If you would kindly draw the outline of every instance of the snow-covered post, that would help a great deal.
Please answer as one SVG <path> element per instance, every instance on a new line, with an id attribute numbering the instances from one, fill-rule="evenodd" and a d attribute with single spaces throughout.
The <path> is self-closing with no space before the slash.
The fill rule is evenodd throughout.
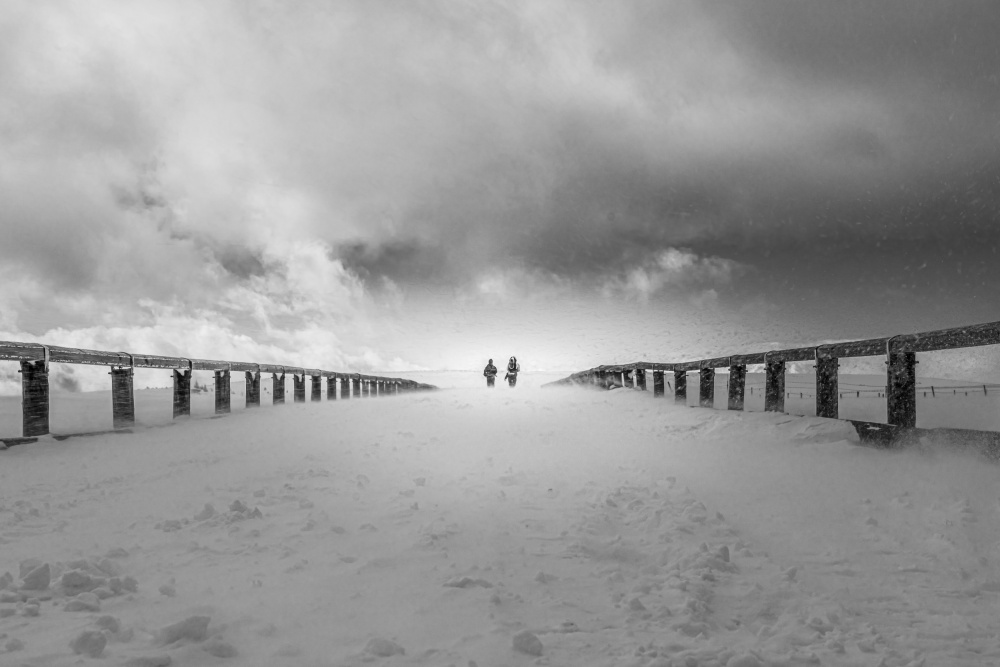
<path id="1" fill-rule="evenodd" d="M 816 415 L 820 417 L 836 419 L 839 415 L 839 392 L 838 374 L 839 360 L 835 357 L 821 356 L 821 351 L 817 347 L 816 354 Z"/>
<path id="2" fill-rule="evenodd" d="M 305 402 L 305 373 L 301 374 L 293 373 L 293 402 L 297 403 L 300 402 Z"/>
<path id="3" fill-rule="evenodd" d="M 280 376 L 275 372 L 272 379 L 273 383 L 272 402 L 274 404 L 283 404 L 285 401 L 285 374 L 283 370 Z"/>
<path id="4" fill-rule="evenodd" d="M 247 408 L 260 406 L 260 372 L 245 371 L 246 385 L 246 389 L 245 404 Z"/>
<path id="5" fill-rule="evenodd" d="M 131 427 L 135 421 L 133 387 L 133 367 L 127 367 L 112 367 L 110 373 L 112 380 L 113 429 L 118 429 Z"/>
<path id="6" fill-rule="evenodd" d="M 892 352 L 892 338 L 887 343 L 887 381 L 886 388 L 887 410 L 887 422 L 892 425 L 911 428 L 916 426 L 916 386 L 915 367 L 916 361 L 914 352 Z"/>
<path id="7" fill-rule="evenodd" d="M 189 369 L 182 370 L 176 369 L 172 371 L 173 379 L 173 418 L 186 416 L 190 416 L 191 412 L 191 383 L 192 371 Z"/>
<path id="8" fill-rule="evenodd" d="M 311 378 L 311 401 L 317 402 L 322 400 L 322 375 L 313 375 Z"/>
<path id="9" fill-rule="evenodd" d="M 770 353 L 765 353 L 765 411 L 776 412 L 784 412 L 785 386 L 785 361 L 771 361 L 767 358 Z"/>
<path id="10" fill-rule="evenodd" d="M 639 390 L 646 391 L 647 388 L 646 383 L 646 374 L 645 369 L 640 368 L 636 368 L 635 373 L 635 379 L 636 385 Z"/>
<path id="11" fill-rule="evenodd" d="M 230 370 L 217 370 L 214 372 L 215 378 L 215 414 L 225 414 L 229 413 L 231 408 L 230 395 Z"/>
<path id="12" fill-rule="evenodd" d="M 663 370 L 654 370 L 653 375 L 653 394 L 654 398 L 663 396 L 665 387 Z"/>
<path id="13" fill-rule="evenodd" d="M 49 433 L 49 398 L 48 365 L 45 359 L 37 361 L 20 361 L 22 380 L 22 437 L 32 437 Z"/>
<path id="14" fill-rule="evenodd" d="M 728 397 L 728 410 L 744 410 L 745 394 L 746 365 L 744 364 L 730 365 L 730 375 Z"/>
<path id="15" fill-rule="evenodd" d="M 327 377 L 327 400 L 337 400 L 337 380 L 336 376 Z"/>
<path id="16" fill-rule="evenodd" d="M 674 399 L 676 404 L 686 405 L 687 399 L 686 393 L 687 381 L 687 374 L 686 370 L 674 370 Z"/>
<path id="17" fill-rule="evenodd" d="M 701 368 L 699 371 L 699 403 L 701 407 L 713 408 L 714 404 L 715 368 Z"/>

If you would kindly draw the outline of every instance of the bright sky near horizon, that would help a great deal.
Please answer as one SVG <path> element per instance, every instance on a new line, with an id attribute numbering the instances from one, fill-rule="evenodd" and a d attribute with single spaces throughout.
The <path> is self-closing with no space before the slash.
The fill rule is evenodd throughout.
<path id="1" fill-rule="evenodd" d="M 676 360 L 1000 320 L 1000 73 L 1000 8 L 993 0 L 846 2 L 515 1 L 489 2 L 94 0 L 86 3 L 8 0 L 0 21 L 0 339 L 185 356 L 293 363 L 365 371 L 480 367 L 516 354 L 525 368 L 573 370 L 642 358 Z"/>

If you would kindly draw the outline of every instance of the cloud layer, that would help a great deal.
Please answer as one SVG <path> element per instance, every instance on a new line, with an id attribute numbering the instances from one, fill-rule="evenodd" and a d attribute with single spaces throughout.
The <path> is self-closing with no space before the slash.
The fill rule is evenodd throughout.
<path id="1" fill-rule="evenodd" d="M 440 304 L 482 299 L 558 299 L 572 316 L 584 302 L 599 310 L 623 298 L 640 309 L 670 307 L 673 318 L 716 309 L 766 339 L 767 317 L 778 309 L 804 336 L 829 337 L 999 319 L 980 305 L 1000 296 L 996 253 L 1000 204 L 1000 85 L 996 73 L 1000 18 L 989 0 L 948 7 L 932 2 L 835 3 L 807 8 L 796 2 L 339 2 L 41 2 L 10 2 L 0 18 L 0 280 L 0 335 L 62 342 L 210 356 L 239 355 L 367 366 L 448 365 L 447 354 L 414 349 L 411 332 L 430 309 L 455 332 L 464 330 Z"/>

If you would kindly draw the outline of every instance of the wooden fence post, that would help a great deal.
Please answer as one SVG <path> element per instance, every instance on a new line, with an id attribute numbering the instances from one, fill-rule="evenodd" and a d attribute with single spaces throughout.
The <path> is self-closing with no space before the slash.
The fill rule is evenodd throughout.
<path id="1" fill-rule="evenodd" d="M 700 406 L 710 408 L 714 407 L 714 397 L 715 369 L 711 368 L 701 368 L 699 371 L 699 402 Z"/>
<path id="2" fill-rule="evenodd" d="M 322 375 L 313 375 L 311 378 L 311 401 L 316 402 L 322 400 Z"/>
<path id="3" fill-rule="evenodd" d="M 178 369 L 174 369 L 172 373 L 173 377 L 173 418 L 190 416 L 191 412 L 191 382 L 192 372 L 189 368 L 182 371 Z"/>
<path id="4" fill-rule="evenodd" d="M 337 400 L 337 380 L 336 376 L 327 377 L 327 400 Z"/>
<path id="5" fill-rule="evenodd" d="M 230 380 L 231 378 L 229 370 L 215 370 L 215 414 L 228 414 L 231 409 L 231 389 Z"/>
<path id="6" fill-rule="evenodd" d="M 273 385 L 272 404 L 283 404 L 285 401 L 285 374 L 283 370 L 280 376 L 275 372 L 272 377 Z"/>
<path id="7" fill-rule="evenodd" d="M 654 370 L 653 375 L 653 394 L 654 398 L 663 396 L 665 387 L 664 380 L 664 373 L 660 370 Z"/>
<path id="8" fill-rule="evenodd" d="M 21 361 L 20 365 L 22 377 L 22 432 L 23 438 L 49 434 L 49 397 L 48 366 L 46 360 L 40 360 L 31 362 Z"/>
<path id="9" fill-rule="evenodd" d="M 247 408 L 260 406 L 260 375 L 259 371 L 255 372 L 245 371 L 246 385 L 246 400 L 245 404 Z"/>
<path id="10" fill-rule="evenodd" d="M 646 378 L 646 373 L 645 369 L 636 368 L 635 373 L 635 377 L 638 390 L 647 391 Z"/>
<path id="11" fill-rule="evenodd" d="M 821 357 L 817 349 L 816 364 L 816 415 L 820 417 L 836 419 L 839 414 L 839 389 L 838 374 L 839 360 L 834 357 Z"/>
<path id="12" fill-rule="evenodd" d="M 768 361 L 765 354 L 765 411 L 776 412 L 784 412 L 785 388 L 785 361 Z"/>
<path id="13" fill-rule="evenodd" d="M 678 371 L 674 370 L 674 400 L 676 404 L 686 405 L 687 401 L 687 393 L 686 389 L 687 385 L 687 371 Z"/>
<path id="14" fill-rule="evenodd" d="M 744 410 L 745 397 L 746 365 L 741 364 L 730 366 L 730 375 L 728 397 L 728 409 L 740 411 Z"/>
<path id="15" fill-rule="evenodd" d="M 297 403 L 300 402 L 305 402 L 305 374 L 298 375 L 300 374 L 293 373 L 293 402 Z"/>
<path id="16" fill-rule="evenodd" d="M 112 368 L 110 373 L 112 380 L 112 392 L 113 424 L 114 429 L 128 428 L 134 425 L 135 420 L 133 388 L 133 371 L 132 367 L 124 368 Z"/>
<path id="17" fill-rule="evenodd" d="M 915 352 L 888 352 L 886 396 L 887 402 L 887 422 L 892 425 L 904 427 L 915 427 L 916 421 L 916 395 Z M 892 345 L 890 340 L 887 346 Z"/>

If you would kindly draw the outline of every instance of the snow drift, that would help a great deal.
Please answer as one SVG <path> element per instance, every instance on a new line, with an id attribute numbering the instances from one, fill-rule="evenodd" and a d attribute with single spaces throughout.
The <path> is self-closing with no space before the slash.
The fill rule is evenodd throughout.
<path id="1" fill-rule="evenodd" d="M 849 424 L 810 417 L 689 409 L 651 398 L 651 393 L 538 387 L 541 380 L 510 388 L 464 388 L 382 399 L 298 404 L 254 410 L 225 419 L 197 419 L 127 434 L 40 442 L 0 452 L 0 572 L 8 571 L 0 597 L 0 664 L 227 665 L 607 665 L 635 667 L 793 665 L 985 665 L 1000 660 L 995 614 L 1000 597 L 1000 473 L 977 458 L 928 447 L 892 453 L 858 447 Z"/>

